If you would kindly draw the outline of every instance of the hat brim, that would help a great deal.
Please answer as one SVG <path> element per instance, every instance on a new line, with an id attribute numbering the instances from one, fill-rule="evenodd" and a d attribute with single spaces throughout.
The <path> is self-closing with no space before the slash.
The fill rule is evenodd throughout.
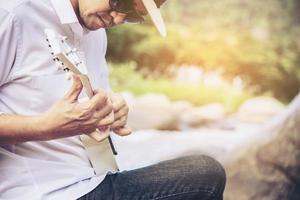
<path id="1" fill-rule="evenodd" d="M 164 21 L 163 20 L 162 16 L 159 9 L 154 1 L 155 0 L 142 0 L 143 3 L 150 17 L 160 34 L 164 37 L 166 37 L 167 33 Z"/>

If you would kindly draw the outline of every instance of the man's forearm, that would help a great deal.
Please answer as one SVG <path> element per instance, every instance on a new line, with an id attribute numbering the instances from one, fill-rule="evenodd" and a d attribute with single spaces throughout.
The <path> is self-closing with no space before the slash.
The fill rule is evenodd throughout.
<path id="1" fill-rule="evenodd" d="M 1 115 L 0 116 L 0 144 L 13 144 L 30 141 L 41 140 L 45 140 L 44 128 L 40 118 L 36 116 L 33 117 L 16 115 L 7 114 L 3 114 Z"/>

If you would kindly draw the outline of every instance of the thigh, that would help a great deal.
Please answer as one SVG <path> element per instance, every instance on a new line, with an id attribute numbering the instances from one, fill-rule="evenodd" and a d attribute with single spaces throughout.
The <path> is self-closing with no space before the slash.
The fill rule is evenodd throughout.
<path id="1" fill-rule="evenodd" d="M 104 199 L 123 200 L 157 200 L 161 199 L 168 200 L 192 200 L 221 199 L 225 185 L 225 173 L 223 167 L 218 162 L 211 158 L 206 156 L 190 156 L 157 163 L 159 164 L 130 171 L 127 171 L 107 176 L 104 182 L 100 184 L 100 187 L 95 190 L 99 198 L 94 198 L 100 200 Z M 101 198 L 105 196 L 107 198 Z"/>

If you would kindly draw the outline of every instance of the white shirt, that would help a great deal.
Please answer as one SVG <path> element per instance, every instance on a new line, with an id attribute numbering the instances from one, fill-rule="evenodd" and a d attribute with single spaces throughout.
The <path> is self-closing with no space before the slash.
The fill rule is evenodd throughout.
<path id="1" fill-rule="evenodd" d="M 109 91 L 107 67 L 105 57 L 107 43 L 105 29 L 91 32 L 84 30 L 79 23 L 69 0 L 0 0 L 0 112 L 24 115 L 36 115 L 44 112 L 67 92 L 71 85 L 71 81 L 66 80 L 64 72 L 58 70 L 53 60 L 46 42 L 44 32 L 44 28 L 51 28 L 60 34 L 68 37 L 68 42 L 79 50 L 81 56 L 87 64 L 91 82 L 94 88 L 102 88 Z M 103 180 L 104 176 L 96 176 L 80 138 L 77 136 L 73 137 L 49 141 L 37 142 L 28 142 L 14 145 L 0 146 L 0 199 L 28 199 L 32 200 L 39 199 L 76 199 L 92 190 Z"/>

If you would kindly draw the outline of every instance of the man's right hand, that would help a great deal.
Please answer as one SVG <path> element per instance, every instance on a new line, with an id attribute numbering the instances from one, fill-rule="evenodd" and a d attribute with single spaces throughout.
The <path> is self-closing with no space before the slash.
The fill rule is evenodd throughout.
<path id="1" fill-rule="evenodd" d="M 113 107 L 109 97 L 107 95 L 103 90 L 99 89 L 95 91 L 95 95 L 87 101 L 80 103 L 78 101 L 78 97 L 81 92 L 83 87 L 81 82 L 79 76 L 73 74 L 73 83 L 70 89 L 64 97 L 53 105 L 48 111 L 41 116 L 42 127 L 44 125 L 44 132 L 42 138 L 43 140 L 47 140 L 60 138 L 72 136 L 82 134 L 87 134 L 93 132 L 98 128 L 112 124 L 114 119 L 110 117 L 106 117 L 113 111 Z"/>

